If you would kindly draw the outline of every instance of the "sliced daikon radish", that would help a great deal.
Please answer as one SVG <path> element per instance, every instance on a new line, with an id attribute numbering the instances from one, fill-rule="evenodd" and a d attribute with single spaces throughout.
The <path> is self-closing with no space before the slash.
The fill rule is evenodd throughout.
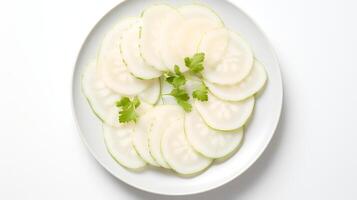
<path id="1" fill-rule="evenodd" d="M 185 131 L 187 138 L 189 142 L 195 150 L 199 152 L 203 155 L 210 158 L 219 158 L 227 156 L 237 148 L 241 142 L 243 138 L 243 128 L 236 130 L 230 132 L 224 131 L 215 130 L 207 126 L 197 111 L 195 109 L 190 113 L 186 114 L 185 119 Z"/>
<path id="2" fill-rule="evenodd" d="M 178 118 L 183 117 L 183 109 L 176 105 L 163 105 L 155 107 L 151 114 L 155 117 L 153 123 L 149 132 L 149 147 L 151 154 L 159 165 L 165 168 L 170 168 L 166 161 L 165 160 L 162 155 L 160 146 L 163 133 L 167 126 L 171 121 L 176 121 Z"/>
<path id="3" fill-rule="evenodd" d="M 142 21 L 138 19 L 138 22 L 133 24 L 129 29 L 123 32 L 120 45 L 122 56 L 128 70 L 136 77 L 143 79 L 152 79 L 161 76 L 161 72 L 151 66 L 145 62 L 141 55 L 140 48 L 140 33 Z"/>
<path id="4" fill-rule="evenodd" d="M 211 93 L 219 98 L 224 99 L 222 100 L 239 101 L 245 99 L 253 95 L 263 88 L 267 80 L 267 76 L 265 70 L 263 66 L 259 61 L 255 60 L 255 63 L 252 70 L 248 76 L 242 81 L 237 84 L 231 85 L 225 85 L 227 86 L 215 84 L 208 81 L 205 82 Z"/>
<path id="5" fill-rule="evenodd" d="M 157 104 L 158 101 L 160 97 L 161 89 L 160 81 L 159 79 L 155 79 L 153 83 L 145 90 L 140 94 L 138 95 L 141 100 L 145 101 L 145 102 L 150 104 L 153 105 Z"/>
<path id="6" fill-rule="evenodd" d="M 132 169 L 138 169 L 143 168 L 146 164 L 144 160 L 138 155 L 134 148 L 132 144 L 132 140 L 131 135 L 133 130 L 133 126 L 129 125 L 120 127 L 114 127 L 103 124 L 103 129 L 105 141 L 108 150 L 111 155 L 118 163 L 127 168 Z"/>
<path id="7" fill-rule="evenodd" d="M 123 61 L 122 56 L 120 50 L 120 45 L 121 37 L 122 33 L 130 27 L 133 23 L 137 23 L 138 18 L 129 18 L 122 21 L 113 28 L 105 37 L 103 41 L 100 49 L 98 53 L 97 66 L 97 71 L 101 78 L 108 87 L 114 91 L 123 95 L 134 95 L 138 94 L 143 91 L 149 86 L 152 81 L 146 80 L 141 80 L 133 76 L 127 69 Z"/>
<path id="8" fill-rule="evenodd" d="M 228 101 L 221 100 L 216 97 L 210 93 L 208 95 L 208 101 L 204 102 L 199 101 L 195 101 L 195 106 L 197 110 L 207 125 L 214 129 L 227 131 L 232 130 L 239 129 L 246 123 L 253 112 L 254 105 L 255 101 L 253 96 L 245 100 L 236 102 Z"/>
<path id="9" fill-rule="evenodd" d="M 173 12 L 176 12 L 174 8 L 166 5 L 155 5 L 148 8 L 143 12 L 142 17 L 143 25 L 142 23 L 141 38 L 141 53 L 145 61 L 150 65 L 161 71 L 167 71 L 167 69 L 162 61 L 161 56 L 161 39 L 163 31 L 163 26 L 168 18 L 168 16 L 171 16 Z"/>
<path id="10" fill-rule="evenodd" d="M 223 26 L 224 25 L 223 21 L 218 15 L 215 11 L 210 8 L 203 5 L 193 4 L 191 5 L 186 5 L 179 8 L 179 12 L 186 18 L 188 19 L 197 18 L 204 18 L 211 21 L 215 23 Z"/>
<path id="11" fill-rule="evenodd" d="M 172 169 L 181 174 L 188 175 L 195 174 L 205 169 L 212 163 L 212 159 L 204 157 L 196 152 L 191 146 L 187 140 L 184 130 L 184 125 L 183 118 L 178 118 L 178 119 L 169 123 L 165 125 L 169 127 L 165 131 L 162 138 L 161 145 L 161 150 L 163 155 L 165 159 Z"/>
<path id="12" fill-rule="evenodd" d="M 173 71 L 175 64 L 179 66 L 181 71 L 184 72 L 189 69 L 185 66 L 184 59 L 187 57 L 191 57 L 197 52 L 198 46 L 204 34 L 207 32 L 224 26 L 222 22 L 216 14 L 209 9 L 205 7 L 196 5 L 190 6 L 183 6 L 178 9 L 181 14 L 176 14 L 168 21 L 172 20 L 169 26 L 165 26 L 167 30 L 163 32 L 168 36 L 161 37 L 163 38 L 162 58 L 167 68 Z"/>
<path id="13" fill-rule="evenodd" d="M 96 67 L 95 63 L 91 63 L 86 69 L 82 77 L 82 88 L 83 92 L 87 99 L 94 113 L 104 122 L 111 125 L 118 125 L 117 119 L 114 122 L 113 117 L 114 115 L 118 116 L 118 110 L 115 105 L 116 101 L 120 100 L 121 96 L 109 89 L 105 84 L 98 76 L 96 72 Z"/>
<path id="14" fill-rule="evenodd" d="M 105 123 L 112 126 L 118 127 L 121 125 L 118 120 L 119 108 L 116 107 L 116 102 L 120 100 L 122 96 L 114 92 L 106 86 L 104 82 L 99 78 L 96 72 L 95 63 L 91 63 L 87 68 L 84 73 L 82 77 L 82 88 L 83 92 L 89 103 L 93 111 L 96 115 L 99 118 Z M 137 111 L 140 115 L 146 112 L 153 107 L 149 103 L 142 102 Z"/>
<path id="15" fill-rule="evenodd" d="M 230 39 L 228 47 L 226 53 L 221 60 L 216 66 L 212 67 L 209 66 L 204 69 L 203 75 L 205 79 L 213 83 L 224 85 L 231 85 L 236 84 L 243 80 L 243 79 L 247 77 L 251 70 L 254 62 L 253 54 L 251 49 L 247 42 L 243 39 L 237 34 L 233 32 L 230 32 Z"/>
<path id="16" fill-rule="evenodd" d="M 211 68 L 217 65 L 222 58 L 225 54 L 228 46 L 229 36 L 229 31 L 225 28 L 220 28 L 208 32 L 204 35 L 200 43 L 199 47 L 198 52 L 202 52 L 205 53 L 204 67 Z"/>
<path id="17" fill-rule="evenodd" d="M 188 70 L 185 66 L 184 64 L 183 55 L 179 55 L 177 49 L 182 47 L 181 43 L 177 40 L 179 36 L 177 31 L 182 25 L 185 21 L 184 17 L 177 11 L 179 10 L 174 10 L 174 12 L 171 12 L 170 15 L 166 16 L 166 18 L 165 22 L 162 26 L 162 33 L 160 41 L 161 41 L 161 49 L 160 51 L 162 60 L 167 69 L 173 69 L 175 65 L 181 66 L 180 67 L 180 71 L 184 72 Z"/>
<path id="18" fill-rule="evenodd" d="M 139 118 L 139 119 L 136 125 L 135 125 L 132 137 L 134 146 L 139 155 L 148 163 L 151 165 L 155 166 L 159 166 L 158 164 L 151 155 L 149 148 L 148 139 L 148 134 L 153 122 L 153 117 L 150 112 Z"/>

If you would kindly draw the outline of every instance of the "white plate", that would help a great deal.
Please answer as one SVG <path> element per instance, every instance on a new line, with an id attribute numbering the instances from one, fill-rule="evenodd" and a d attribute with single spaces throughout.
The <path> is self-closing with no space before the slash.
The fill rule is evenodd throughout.
<path id="1" fill-rule="evenodd" d="M 100 164 L 112 174 L 122 181 L 132 186 L 145 191 L 159 194 L 172 195 L 182 195 L 193 194 L 207 191 L 221 186 L 239 176 L 245 171 L 255 162 L 265 149 L 273 136 L 279 120 L 282 106 L 283 95 L 282 82 L 278 60 L 267 38 L 257 25 L 241 10 L 229 2 L 222 0 L 202 0 L 201 2 L 208 5 L 218 12 L 228 27 L 241 33 L 243 37 L 247 39 L 254 51 L 256 56 L 266 67 L 269 79 L 267 86 L 263 94 L 258 98 L 254 116 L 246 131 L 246 135 L 244 143 L 240 150 L 232 157 L 228 160 L 220 164 L 215 164 L 202 174 L 192 178 L 182 178 L 168 172 L 150 169 L 139 173 L 131 172 L 118 165 L 110 156 L 107 152 L 104 143 L 102 135 L 101 123 L 91 111 L 89 106 L 82 94 L 80 88 L 80 77 L 85 66 L 91 61 L 96 58 L 96 52 L 104 35 L 112 26 L 118 20 L 130 16 L 137 16 L 146 7 L 156 1 L 144 0 L 132 0 L 125 1 L 117 6 L 104 16 L 93 29 L 85 41 L 79 54 L 74 71 L 72 90 L 74 110 L 75 115 L 81 136 L 90 151 Z M 181 5 L 193 2 L 188 0 L 171 0 L 170 2 L 175 5 Z"/>

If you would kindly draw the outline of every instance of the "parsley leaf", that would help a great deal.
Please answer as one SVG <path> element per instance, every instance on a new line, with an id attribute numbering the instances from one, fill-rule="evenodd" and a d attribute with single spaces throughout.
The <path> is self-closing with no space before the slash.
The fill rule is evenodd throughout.
<path id="1" fill-rule="evenodd" d="M 169 95 L 173 96 L 176 100 L 177 103 L 187 112 L 191 112 L 192 108 L 192 106 L 189 102 L 190 96 L 189 98 L 189 94 L 183 89 L 179 88 L 174 88 Z"/>
<path id="2" fill-rule="evenodd" d="M 127 97 L 122 97 L 120 101 L 116 102 L 116 106 L 119 108 L 121 108 L 121 110 L 119 113 L 119 122 L 122 123 L 128 123 L 132 121 L 135 122 L 137 121 L 138 117 L 136 110 L 140 105 L 140 101 L 136 96 L 133 100 L 129 100 L 131 99 Z"/>
<path id="3" fill-rule="evenodd" d="M 195 74 L 199 74 L 204 68 L 203 63 L 205 58 L 205 54 L 203 53 L 196 53 L 192 58 L 186 57 L 185 59 L 185 63 L 186 67 L 188 67 L 190 72 L 194 73 Z"/>
<path id="4" fill-rule="evenodd" d="M 127 97 L 122 97 L 120 101 L 116 102 L 116 106 L 119 107 L 128 107 L 130 104 L 130 99 Z"/>
<path id="5" fill-rule="evenodd" d="M 174 70 L 174 72 L 168 72 L 166 75 L 166 81 L 173 86 L 172 92 L 167 95 L 173 96 L 176 100 L 176 101 L 186 112 L 190 112 L 192 109 L 192 107 L 190 103 L 188 102 L 190 98 L 188 93 L 182 88 L 186 83 L 186 79 L 184 75 L 180 70 L 179 66 L 175 65 Z"/>
<path id="6" fill-rule="evenodd" d="M 177 100 L 177 103 L 187 112 L 191 112 L 192 110 L 192 105 L 187 101 Z"/>
<path id="7" fill-rule="evenodd" d="M 181 72 L 178 66 L 176 64 L 175 67 L 175 73 L 171 72 L 167 73 L 167 76 L 166 81 L 170 84 L 175 88 L 178 88 L 186 84 L 186 79 L 185 77 Z"/>
<path id="8" fill-rule="evenodd" d="M 208 89 L 207 87 L 203 82 L 198 89 L 194 90 L 194 92 L 192 94 L 193 98 L 194 98 L 200 101 L 208 101 Z"/>
<path id="9" fill-rule="evenodd" d="M 175 65 L 174 68 L 174 72 L 168 72 L 166 75 L 166 81 L 173 86 L 173 89 L 169 95 L 173 96 L 176 100 L 176 101 L 186 112 L 190 112 L 192 110 L 192 106 L 189 101 L 190 97 L 186 90 L 182 88 L 186 83 L 186 79 L 184 75 L 180 70 L 179 66 Z M 202 78 L 201 72 L 203 71 L 204 67 L 203 65 L 205 57 L 205 53 L 198 53 L 192 56 L 191 58 L 186 56 L 185 60 L 185 66 L 188 68 L 190 72 L 199 77 Z M 192 93 L 192 97 L 200 101 L 208 101 L 208 90 L 206 86 L 202 82 L 202 85 Z"/>
<path id="10" fill-rule="evenodd" d="M 174 88 L 171 92 L 170 95 L 176 98 L 177 100 L 188 101 L 190 97 L 189 96 L 187 92 L 183 89 L 178 88 Z"/>

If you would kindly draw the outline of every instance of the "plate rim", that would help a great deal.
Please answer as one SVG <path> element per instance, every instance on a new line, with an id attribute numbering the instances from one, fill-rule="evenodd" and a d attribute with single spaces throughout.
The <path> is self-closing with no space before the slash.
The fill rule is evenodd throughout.
<path id="1" fill-rule="evenodd" d="M 95 159 L 97 163 L 118 180 L 127 185 L 140 190 L 154 194 L 170 196 L 184 196 L 198 194 L 210 191 L 216 189 L 225 185 L 232 181 L 243 174 L 260 158 L 267 148 L 271 142 L 276 132 L 281 119 L 284 102 L 284 87 L 281 69 L 281 65 L 278 58 L 276 51 L 271 41 L 258 23 L 254 19 L 235 3 L 230 0 L 223 0 L 225 1 L 237 9 L 247 17 L 252 23 L 261 33 L 263 37 L 266 41 L 270 50 L 277 65 L 277 74 L 279 79 L 280 87 L 279 89 L 280 93 L 279 97 L 276 98 L 279 99 L 279 110 L 273 121 L 274 125 L 270 135 L 258 153 L 256 153 L 252 160 L 243 168 L 235 173 L 230 177 L 223 181 L 215 183 L 208 187 L 203 188 L 188 192 L 168 192 L 162 191 L 160 192 L 148 189 L 128 182 L 122 179 L 118 176 L 102 162 L 94 152 L 94 151 L 88 143 L 84 136 L 83 132 L 79 125 L 78 117 L 76 113 L 75 102 L 75 82 L 76 70 L 79 64 L 79 58 L 82 51 L 89 38 L 106 16 L 118 7 L 130 0 L 122 0 L 113 7 L 106 12 L 95 24 L 91 29 L 85 38 L 81 45 L 77 54 L 75 63 L 71 73 L 70 94 L 71 107 L 72 115 L 76 128 L 76 132 L 78 132 L 82 142 L 85 144 L 86 148 L 89 152 Z"/>

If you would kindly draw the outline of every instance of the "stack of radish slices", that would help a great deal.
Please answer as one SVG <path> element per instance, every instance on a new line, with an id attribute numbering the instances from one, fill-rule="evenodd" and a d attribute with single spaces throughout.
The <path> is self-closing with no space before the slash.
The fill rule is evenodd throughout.
<path id="1" fill-rule="evenodd" d="M 146 9 L 141 16 L 123 19 L 107 33 L 98 52 L 96 62 L 90 64 L 85 71 L 82 78 L 82 86 L 83 92 L 94 112 L 103 123 L 104 138 L 109 152 L 116 161 L 123 166 L 130 169 L 140 169 L 147 165 L 173 170 L 180 174 L 189 175 L 197 174 L 210 166 L 213 160 L 230 156 L 238 149 L 242 142 L 243 138 L 244 127 L 252 114 L 255 103 L 254 95 L 263 88 L 267 80 L 267 76 L 263 65 L 255 59 L 252 50 L 245 40 L 238 34 L 228 29 L 218 15 L 212 9 L 199 5 L 188 5 L 176 8 L 166 5 L 153 5 Z M 185 78 L 185 84 L 179 89 L 187 92 L 188 96 L 183 98 L 190 107 L 185 110 L 175 97 L 167 95 L 176 86 L 167 82 L 167 74 L 178 73 Z M 204 54 L 203 68 L 198 75 L 193 74 L 187 66 L 186 59 L 198 53 Z M 205 95 L 206 100 L 198 99 L 190 96 L 197 85 L 203 85 L 207 90 Z M 127 103 L 135 98 L 136 103 L 125 105 L 125 101 L 118 103 L 124 96 Z M 121 117 L 132 121 L 123 122 Z M 122 109 L 127 109 L 124 117 Z"/>

